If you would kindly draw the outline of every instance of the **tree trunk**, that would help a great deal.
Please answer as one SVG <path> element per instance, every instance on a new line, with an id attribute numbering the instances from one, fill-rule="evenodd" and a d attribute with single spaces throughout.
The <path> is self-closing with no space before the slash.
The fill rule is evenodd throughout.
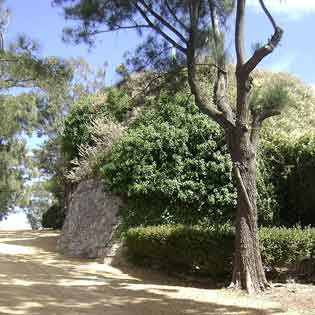
<path id="1" fill-rule="evenodd" d="M 258 236 L 256 197 L 257 199 L 256 176 L 256 155 L 257 147 L 253 145 L 250 139 L 249 132 L 245 129 L 240 127 L 235 130 L 230 138 L 229 145 L 233 163 L 233 168 L 237 186 L 237 211 L 235 223 L 236 230 L 235 239 L 235 248 L 233 266 L 233 271 L 231 287 L 247 290 L 249 294 L 264 291 L 268 286 L 263 267 L 260 252 Z"/>

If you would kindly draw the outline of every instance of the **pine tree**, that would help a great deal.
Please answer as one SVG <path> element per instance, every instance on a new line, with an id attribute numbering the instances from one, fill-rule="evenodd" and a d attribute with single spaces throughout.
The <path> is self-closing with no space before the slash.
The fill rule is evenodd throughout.
<path id="1" fill-rule="evenodd" d="M 229 150 L 233 163 L 233 168 L 237 186 L 238 200 L 236 220 L 236 235 L 232 286 L 244 289 L 251 293 L 265 290 L 268 286 L 265 276 L 259 249 L 259 241 L 257 237 L 257 224 L 256 155 L 259 142 L 259 136 L 263 121 L 268 118 L 280 114 L 280 103 L 271 108 L 251 108 L 250 95 L 253 83 L 252 73 L 262 60 L 274 51 L 281 39 L 283 31 L 277 24 L 266 7 L 263 0 L 259 0 L 263 12 L 273 27 L 274 33 L 266 43 L 258 47 L 250 57 L 246 59 L 244 45 L 244 31 L 246 0 L 182 0 L 55 0 L 54 4 L 63 6 L 66 17 L 78 21 L 75 27 L 65 29 L 64 38 L 78 43 L 82 41 L 92 45 L 97 34 L 123 30 L 135 30 L 146 39 L 129 61 L 133 71 L 143 71 L 148 70 L 158 78 L 171 73 L 176 76 L 181 70 L 187 73 L 188 85 L 197 105 L 203 113 L 216 122 L 224 129 Z M 226 20 L 236 6 L 235 35 L 237 95 L 233 105 L 229 100 L 228 71 L 224 40 Z M 209 70 L 209 81 L 213 81 L 212 88 L 209 92 L 199 73 L 205 68 Z M 170 53 L 176 49 L 176 58 Z"/>

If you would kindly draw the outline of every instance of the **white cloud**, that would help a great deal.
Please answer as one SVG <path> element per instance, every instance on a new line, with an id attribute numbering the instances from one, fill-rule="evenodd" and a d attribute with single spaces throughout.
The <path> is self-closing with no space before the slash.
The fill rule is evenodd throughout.
<path id="1" fill-rule="evenodd" d="M 282 14 L 289 18 L 297 19 L 309 14 L 315 13 L 315 0 L 265 0 L 266 5 L 272 12 Z M 256 10 L 260 10 L 259 0 L 248 0 L 247 3 L 249 7 Z"/>

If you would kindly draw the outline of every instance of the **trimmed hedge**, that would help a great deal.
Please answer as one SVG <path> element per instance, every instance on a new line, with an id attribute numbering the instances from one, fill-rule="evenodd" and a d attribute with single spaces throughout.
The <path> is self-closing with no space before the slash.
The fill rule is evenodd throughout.
<path id="1" fill-rule="evenodd" d="M 199 274 L 207 274 L 213 277 L 221 277 L 230 273 L 233 248 L 233 240 L 234 236 L 230 226 L 225 226 L 211 227 L 175 225 L 159 225 L 161 226 L 141 227 L 129 229 L 125 234 L 125 244 L 127 248 L 128 256 L 138 263 L 149 265 L 157 265 L 166 269 Z"/>
<path id="2" fill-rule="evenodd" d="M 212 278 L 221 278 L 230 274 L 232 266 L 233 247 L 234 237 L 234 230 L 229 225 L 212 227 L 175 225 L 163 225 L 157 226 L 131 228 L 124 235 L 125 242 L 128 256 L 137 263 L 153 266 L 158 266 L 165 269 L 210 276 Z M 303 229 L 300 227 L 292 228 L 262 228 L 259 232 L 260 244 L 262 252 L 262 256 L 264 264 L 269 267 L 280 267 L 289 266 L 297 263 L 306 258 L 315 257 L 315 228 L 309 228 Z"/>
<path id="3" fill-rule="evenodd" d="M 277 227 L 267 228 L 261 228 L 259 232 L 260 244 L 262 256 L 265 265 L 275 267 L 281 267 L 296 264 L 306 258 L 315 258 L 315 228 L 302 228 L 297 226 L 292 228 Z"/>

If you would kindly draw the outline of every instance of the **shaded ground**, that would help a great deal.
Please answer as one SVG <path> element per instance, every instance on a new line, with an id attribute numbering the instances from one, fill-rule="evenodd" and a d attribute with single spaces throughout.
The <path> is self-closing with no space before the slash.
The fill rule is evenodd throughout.
<path id="1" fill-rule="evenodd" d="M 132 267 L 124 272 L 109 266 L 94 261 L 66 259 L 55 252 L 57 234 L 49 231 L 36 232 L 26 231 L 0 231 L 0 314 L 50 315 L 55 314 L 77 315 L 81 314 L 106 315 L 126 314 L 131 315 L 159 315 L 182 314 L 214 315 L 219 314 L 228 315 L 232 314 L 257 315 L 312 314 L 311 309 L 306 307 L 309 312 L 290 310 L 285 306 L 286 301 L 290 303 L 290 295 L 287 288 L 279 288 L 260 298 L 251 297 L 222 290 L 193 288 L 179 283 L 169 278 L 165 278 L 146 272 L 137 272 Z M 287 300 L 283 299 L 282 304 L 269 300 L 279 296 L 287 296 Z"/>

